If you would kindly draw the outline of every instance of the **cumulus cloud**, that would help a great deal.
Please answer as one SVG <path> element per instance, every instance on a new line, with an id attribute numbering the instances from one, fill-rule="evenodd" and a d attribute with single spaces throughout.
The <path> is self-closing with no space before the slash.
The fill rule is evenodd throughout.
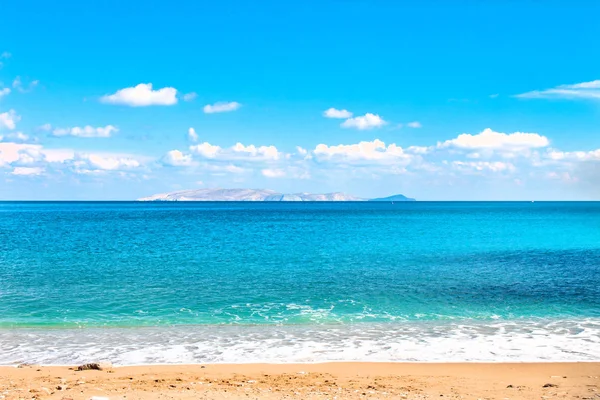
<path id="1" fill-rule="evenodd" d="M 197 142 L 199 138 L 194 128 L 192 127 L 191 126 L 188 130 L 188 140 L 193 142 Z"/>
<path id="2" fill-rule="evenodd" d="M 24 148 L 17 152 L 17 158 L 9 164 L 16 167 L 19 166 L 33 166 L 41 164 L 47 163 L 46 157 L 39 149 L 35 148 Z"/>
<path id="3" fill-rule="evenodd" d="M 82 172 L 93 170 L 112 171 L 134 169 L 140 167 L 141 163 L 137 160 L 133 158 L 113 155 L 89 154 L 76 154 L 73 164 L 78 168 L 78 172 L 84 171 Z"/>
<path id="4" fill-rule="evenodd" d="M 38 151 L 42 147 L 38 145 L 22 144 L 11 142 L 5 142 L 7 143 L 0 142 L 0 165 L 10 164 L 19 160 L 22 154 L 28 151 Z"/>
<path id="5" fill-rule="evenodd" d="M 483 149 L 492 150 L 514 150 L 539 148 L 548 146 L 550 142 L 547 137 L 534 133 L 528 133 L 516 132 L 508 134 L 496 132 L 488 128 L 475 135 L 464 133 L 453 139 L 438 143 L 437 148 L 446 148 L 450 147 L 471 150 Z"/>
<path id="6" fill-rule="evenodd" d="M 323 112 L 323 116 L 327 118 L 346 119 L 352 117 L 353 113 L 345 109 L 340 110 L 333 108 L 329 108 Z"/>
<path id="7" fill-rule="evenodd" d="M 10 94 L 11 90 L 10 88 L 2 88 L 4 89 L 0 89 L 0 99 L 3 99 L 1 98 L 7 95 Z"/>
<path id="8" fill-rule="evenodd" d="M 276 160 L 280 158 L 280 154 L 275 146 L 261 146 L 257 147 L 254 145 L 250 145 L 246 146 L 239 142 L 231 148 L 235 153 L 245 153 L 253 157 L 257 157 L 258 156 L 265 159 Z"/>
<path id="9" fill-rule="evenodd" d="M 11 166 L 15 168 L 29 168 L 18 170 L 17 174 L 33 174 L 36 168 L 48 175 L 53 172 L 62 177 L 66 171 L 77 174 L 96 174 L 114 172 L 131 171 L 143 168 L 142 157 L 124 154 L 110 153 L 78 153 L 71 149 L 48 149 L 38 144 L 22 144 L 9 142 L 0 144 L 0 166 Z"/>
<path id="10" fill-rule="evenodd" d="M 38 144 L 31 144 L 12 142 L 0 142 L 0 165 L 13 164 L 23 165 L 37 163 L 37 162 L 52 163 L 63 163 L 74 158 L 74 151 L 69 149 L 46 149 L 42 146 Z"/>
<path id="11" fill-rule="evenodd" d="M 280 178 L 285 177 L 285 173 L 286 172 L 281 169 L 262 169 L 261 173 L 262 173 L 263 176 L 270 178 Z"/>
<path id="12" fill-rule="evenodd" d="M 3 113 L 0 113 L 0 129 L 5 129 L 14 130 L 16 127 L 16 123 L 17 123 L 21 120 L 21 116 L 17 115 L 15 110 L 13 109 Z"/>
<path id="13" fill-rule="evenodd" d="M 210 105 L 210 104 L 204 106 L 203 111 L 208 114 L 215 113 L 229 112 L 237 110 L 241 107 L 241 103 L 235 102 L 218 102 L 214 104 Z"/>
<path id="14" fill-rule="evenodd" d="M 591 81 L 573 84 L 560 85 L 553 88 L 542 90 L 536 90 L 516 95 L 517 98 L 555 99 L 589 99 L 600 100 L 600 80 Z"/>
<path id="15" fill-rule="evenodd" d="M 214 158 L 222 151 L 221 147 L 215 145 L 211 145 L 208 141 L 197 145 L 190 146 L 190 151 L 195 154 L 208 158 Z"/>
<path id="16" fill-rule="evenodd" d="M 172 87 L 165 87 L 154 91 L 152 83 L 141 83 L 134 87 L 130 87 L 118 90 L 116 93 L 110 95 L 106 95 L 100 98 L 101 102 L 109 104 L 124 105 L 136 107 L 159 105 L 164 106 L 173 105 L 177 103 L 177 90 Z"/>
<path id="17" fill-rule="evenodd" d="M 182 152 L 178 150 L 173 150 L 166 154 L 162 159 L 162 165 L 181 166 L 200 166 L 205 170 L 220 173 L 224 172 L 233 173 L 239 173 L 243 172 L 247 169 L 254 169 L 257 165 L 266 168 L 288 159 L 274 146 L 256 146 L 251 144 L 247 146 L 239 142 L 231 147 L 223 147 L 205 142 L 197 144 L 189 146 L 189 153 Z M 233 163 L 241 163 L 241 166 L 231 164 Z"/>
<path id="18" fill-rule="evenodd" d="M 164 165 L 173 166 L 188 166 L 193 164 L 193 160 L 191 155 L 187 155 L 178 150 L 171 150 L 163 157 L 162 161 Z"/>
<path id="19" fill-rule="evenodd" d="M 393 144 L 386 146 L 384 142 L 376 138 L 374 141 L 362 141 L 356 144 L 329 146 L 325 144 L 318 144 L 312 152 L 321 159 L 326 159 L 333 160 L 337 159 L 342 160 L 375 160 L 410 159 L 411 155 L 406 153 L 400 146 Z"/>
<path id="20" fill-rule="evenodd" d="M 53 130 L 53 136 L 71 136 L 85 138 L 104 138 L 111 137 L 112 134 L 118 132 L 118 128 L 112 125 L 108 125 L 104 127 L 93 127 L 89 125 L 83 127 L 63 128 L 58 128 Z"/>
<path id="21" fill-rule="evenodd" d="M 197 98 L 197 93 L 193 92 L 189 92 L 191 93 L 184 94 L 182 98 L 183 100 L 187 102 L 192 101 Z"/>
<path id="22" fill-rule="evenodd" d="M 44 169 L 39 167 L 15 167 L 11 173 L 14 175 L 29 176 L 35 176 L 40 175 L 44 173 Z"/>
<path id="23" fill-rule="evenodd" d="M 360 130 L 367 130 L 380 127 L 387 123 L 378 115 L 370 113 L 368 113 L 363 116 L 358 116 L 353 118 L 349 118 L 340 125 L 344 128 L 354 128 Z"/>
<path id="24" fill-rule="evenodd" d="M 421 128 L 422 126 L 422 124 L 418 121 L 408 122 L 407 126 L 411 128 Z"/>

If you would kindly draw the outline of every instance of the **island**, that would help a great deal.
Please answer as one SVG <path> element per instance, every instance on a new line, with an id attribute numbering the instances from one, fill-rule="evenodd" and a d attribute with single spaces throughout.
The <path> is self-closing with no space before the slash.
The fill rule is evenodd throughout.
<path id="1" fill-rule="evenodd" d="M 369 199 L 369 201 L 384 202 L 396 202 L 413 201 L 417 201 L 413 198 L 410 198 L 405 196 L 401 194 L 396 194 L 398 195 L 387 196 L 389 197 L 377 198 Z"/>
<path id="2" fill-rule="evenodd" d="M 386 201 L 390 202 L 415 201 L 415 199 L 409 198 L 399 194 L 384 198 L 377 198 L 373 199 L 363 198 L 340 192 L 317 194 L 303 192 L 286 194 L 266 189 L 225 189 L 218 188 L 214 189 L 194 189 L 177 191 L 152 195 L 138 199 L 138 201 L 273 201 L 277 202 L 282 201 L 294 201 L 298 202 L 311 201 Z"/>

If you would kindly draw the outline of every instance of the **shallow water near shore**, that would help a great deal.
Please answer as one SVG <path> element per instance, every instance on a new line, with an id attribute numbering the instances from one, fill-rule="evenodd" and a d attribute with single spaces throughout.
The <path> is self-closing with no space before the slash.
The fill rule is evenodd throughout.
<path id="1" fill-rule="evenodd" d="M 367 361 L 600 361 L 600 203 L 282 203 L 32 203 L 6 202 L 0 206 L 0 364 L 24 363 L 63 364 L 105 360 L 118 364 Z"/>

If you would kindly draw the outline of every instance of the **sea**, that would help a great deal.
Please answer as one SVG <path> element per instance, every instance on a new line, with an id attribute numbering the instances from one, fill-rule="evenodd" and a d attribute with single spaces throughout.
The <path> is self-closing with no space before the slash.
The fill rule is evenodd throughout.
<path id="1" fill-rule="evenodd" d="M 155 202 L 0 202 L 0 365 L 28 363 L 55 365 L 111 361 L 114 365 L 233 363 L 308 363 L 332 361 L 457 362 L 600 361 L 600 202 L 591 202 Z"/>

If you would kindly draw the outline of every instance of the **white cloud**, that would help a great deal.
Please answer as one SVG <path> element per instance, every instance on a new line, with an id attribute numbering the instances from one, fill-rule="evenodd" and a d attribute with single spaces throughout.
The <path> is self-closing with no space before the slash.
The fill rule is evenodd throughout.
<path id="1" fill-rule="evenodd" d="M 37 175 L 41 174 L 48 175 L 54 174 L 59 177 L 63 177 L 69 173 L 81 175 L 99 175 L 114 173 L 120 176 L 133 176 L 132 172 L 140 170 L 143 166 L 143 160 L 150 158 L 125 154 L 109 153 L 78 153 L 71 149 L 47 149 L 37 144 L 22 144 L 11 142 L 0 143 L 0 166 L 14 167 L 13 174 L 24 175 Z"/>
<path id="2" fill-rule="evenodd" d="M 39 84 L 39 80 L 35 80 L 30 82 L 27 88 L 24 87 L 20 76 L 17 76 L 14 80 L 12 84 L 12 87 L 22 93 L 26 93 L 31 91 Z"/>
<path id="3" fill-rule="evenodd" d="M 6 51 L 4 51 L 1 55 L 0 53 L 0 58 L 5 59 L 7 59 L 11 57 L 11 53 L 10 53 Z"/>
<path id="4" fill-rule="evenodd" d="M 257 147 L 253 145 L 246 146 L 239 142 L 231 148 L 235 153 L 246 153 L 254 157 L 258 156 L 265 159 L 276 160 L 280 158 L 280 154 L 275 146 L 263 146 Z"/>
<path id="5" fill-rule="evenodd" d="M 44 170 L 43 168 L 37 167 L 15 167 L 12 172 L 13 175 L 30 176 L 40 175 L 43 174 Z"/>
<path id="6" fill-rule="evenodd" d="M 464 133 L 453 139 L 438 143 L 437 148 L 443 148 L 454 147 L 454 148 L 475 150 L 477 149 L 500 150 L 517 150 L 546 147 L 550 143 L 547 137 L 534 133 L 528 133 L 516 132 L 508 134 L 496 132 L 488 128 L 479 133 L 474 135 Z"/>
<path id="7" fill-rule="evenodd" d="M 137 160 L 133 158 L 113 155 L 89 154 L 84 153 L 82 154 L 76 154 L 73 163 L 76 168 L 76 172 L 81 173 L 86 173 L 90 171 L 119 171 L 133 169 L 140 167 L 141 163 Z"/>
<path id="8" fill-rule="evenodd" d="M 241 107 L 241 103 L 235 102 L 218 102 L 212 105 L 205 105 L 203 109 L 204 113 L 208 113 L 209 114 L 214 113 L 229 112 L 237 110 Z"/>
<path id="9" fill-rule="evenodd" d="M 99 100 L 104 103 L 112 104 L 125 105 L 135 107 L 158 105 L 166 106 L 177 104 L 177 90 L 172 87 L 167 87 L 155 90 L 152 90 L 152 84 L 150 83 L 145 84 L 141 83 L 136 86 L 122 89 L 111 95 L 105 95 Z"/>
<path id="10" fill-rule="evenodd" d="M 114 133 L 118 132 L 118 128 L 114 126 L 110 125 L 103 127 L 97 127 L 95 128 L 89 125 L 83 127 L 61 128 L 54 129 L 53 134 L 55 136 L 72 136 L 86 138 L 105 138 L 110 137 Z"/>
<path id="11" fill-rule="evenodd" d="M 222 151 L 221 147 L 215 145 L 211 145 L 208 141 L 200 144 L 192 146 L 189 148 L 191 152 L 204 157 L 209 158 L 214 158 Z"/>
<path id="12" fill-rule="evenodd" d="M 453 168 L 464 171 L 483 171 L 488 170 L 494 172 L 514 172 L 516 169 L 513 164 L 499 161 L 493 162 L 480 161 L 476 162 L 468 161 L 469 162 L 461 161 L 453 161 L 451 164 Z"/>
<path id="13" fill-rule="evenodd" d="M 409 146 L 407 149 L 406 147 L 406 151 L 410 153 L 423 155 L 428 153 L 431 152 L 432 148 L 431 147 L 419 146 Z"/>
<path id="14" fill-rule="evenodd" d="M 280 169 L 262 169 L 261 173 L 262 173 L 263 176 L 270 178 L 280 178 L 286 176 L 285 171 L 284 171 Z"/>
<path id="15" fill-rule="evenodd" d="M 163 164 L 171 166 L 188 166 L 193 164 L 192 155 L 187 155 L 178 150 L 171 150 L 164 156 L 162 160 Z"/>
<path id="16" fill-rule="evenodd" d="M 237 174 L 244 173 L 246 170 L 243 168 L 236 166 L 232 164 L 223 166 L 221 165 L 215 165 L 207 164 L 209 165 L 205 165 L 205 168 L 211 171 L 216 172 L 225 172 Z"/>
<path id="17" fill-rule="evenodd" d="M 0 99 L 5 96 L 9 94 L 10 94 L 11 90 L 10 88 L 2 88 L 4 89 L 0 89 Z"/>
<path id="18" fill-rule="evenodd" d="M 42 154 L 45 161 L 53 163 L 63 163 L 67 161 L 72 160 L 75 156 L 74 150 L 69 149 L 44 149 L 40 147 L 40 153 Z"/>
<path id="19" fill-rule="evenodd" d="M 8 141 L 8 140 L 12 141 L 16 141 L 23 142 L 29 140 L 29 136 L 25 134 L 22 132 L 15 132 L 5 135 L 0 135 L 0 141 Z"/>
<path id="20" fill-rule="evenodd" d="M 35 144 L 27 144 L 11 142 L 0 142 L 0 165 L 17 163 L 18 164 L 29 164 L 37 162 L 62 163 L 74 158 L 74 153 L 72 150 L 64 149 L 44 149 L 41 145 Z"/>
<path id="21" fill-rule="evenodd" d="M 306 156 L 308 153 L 309 152 L 305 149 L 299 146 L 296 146 L 296 149 L 298 153 L 299 154 L 303 156 Z"/>
<path id="22" fill-rule="evenodd" d="M 188 130 L 188 140 L 193 142 L 197 142 L 199 138 L 198 135 L 193 127 L 190 127 Z"/>
<path id="23" fill-rule="evenodd" d="M 353 113 L 345 109 L 341 110 L 339 110 L 334 108 L 330 108 L 323 112 L 323 116 L 327 117 L 325 118 L 329 118 L 346 119 L 352 117 Z"/>
<path id="24" fill-rule="evenodd" d="M 243 168 L 235 166 L 236 165 L 229 165 L 225 167 L 225 169 L 227 172 L 236 173 L 243 173 L 245 170 Z"/>
<path id="25" fill-rule="evenodd" d="M 413 156 L 409 154 L 405 153 L 403 149 L 395 144 L 391 144 L 387 147 L 384 142 L 376 138 L 375 140 L 370 142 L 362 141 L 357 144 L 329 146 L 324 144 L 318 144 L 312 152 L 321 159 L 361 160 L 408 160 Z"/>
<path id="26" fill-rule="evenodd" d="M 21 117 L 17 115 L 15 110 L 11 108 L 8 112 L 0 113 L 0 129 L 4 128 L 7 129 L 12 130 L 16 128 L 16 123 L 20 121 Z"/>
<path id="27" fill-rule="evenodd" d="M 227 148 L 223 148 L 217 145 L 213 145 L 207 142 L 189 146 L 190 154 L 186 155 L 183 153 L 173 153 L 177 160 L 185 156 L 190 156 L 189 165 L 194 158 L 198 157 L 204 159 L 214 160 L 215 162 L 232 161 L 256 162 L 260 161 L 267 162 L 273 162 L 282 158 L 283 154 L 279 152 L 275 146 L 260 146 L 250 145 L 246 146 L 238 142 L 234 146 Z M 219 171 L 224 171 L 221 166 Z"/>
<path id="28" fill-rule="evenodd" d="M 22 153 L 29 151 L 38 151 L 42 146 L 36 145 L 22 144 L 11 142 L 6 142 L 4 143 L 0 142 L 0 165 L 10 164 L 19 160 Z"/>
<path id="29" fill-rule="evenodd" d="M 38 129 L 44 131 L 51 131 L 52 129 L 52 125 L 50 123 L 46 123 L 46 124 L 40 126 Z"/>
<path id="30" fill-rule="evenodd" d="M 578 182 L 579 180 L 578 178 L 573 176 L 568 172 L 557 172 L 553 171 L 546 174 L 547 178 L 555 180 L 559 180 L 565 183 L 569 183 Z"/>
<path id="31" fill-rule="evenodd" d="M 407 126 L 411 128 L 421 128 L 422 126 L 420 122 L 418 121 L 408 122 Z"/>
<path id="32" fill-rule="evenodd" d="M 556 99 L 562 98 L 563 99 L 593 99 L 600 100 L 600 80 L 596 80 L 592 81 L 573 84 L 561 85 L 553 88 L 542 90 L 536 90 L 516 95 L 515 97 L 520 98 Z"/>
<path id="33" fill-rule="evenodd" d="M 547 157 L 555 161 L 585 161 L 600 160 L 600 149 L 590 151 L 584 151 L 564 152 L 556 150 L 552 150 L 547 152 Z"/>
<path id="34" fill-rule="evenodd" d="M 191 93 L 184 94 L 182 98 L 183 98 L 183 100 L 187 102 L 192 101 L 197 98 L 197 93 L 193 92 L 189 92 Z"/>
<path id="35" fill-rule="evenodd" d="M 348 119 L 341 124 L 342 127 L 347 128 L 355 128 L 361 130 L 366 130 L 381 127 L 387 123 L 378 115 L 370 113 L 368 113 L 363 116 L 360 116 Z"/>
<path id="36" fill-rule="evenodd" d="M 11 165 L 16 166 L 30 166 L 36 164 L 43 163 L 46 161 L 45 156 L 39 149 L 29 148 L 24 148 L 19 151 L 17 155 L 18 159 L 12 162 Z"/>

